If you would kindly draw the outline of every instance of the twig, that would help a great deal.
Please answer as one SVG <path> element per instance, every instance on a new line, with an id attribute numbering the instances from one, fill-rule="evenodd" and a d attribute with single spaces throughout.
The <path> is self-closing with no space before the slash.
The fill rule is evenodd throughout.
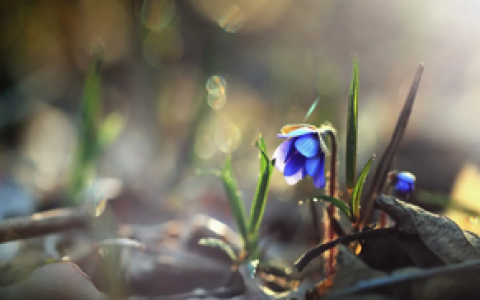
<path id="1" fill-rule="evenodd" d="M 13 218 L 0 221 L 0 243 L 3 243 L 16 240 L 30 238 L 77 228 L 87 228 L 93 218 L 87 214 L 88 213 L 75 209 L 61 209 L 35 214 L 30 217 L 25 217 Z"/>
<path id="2" fill-rule="evenodd" d="M 302 271 L 311 261 L 320 255 L 324 252 L 332 248 L 341 243 L 344 244 L 361 239 L 372 236 L 381 235 L 387 232 L 392 232 L 398 229 L 391 227 L 393 228 L 386 228 L 380 229 L 368 230 L 353 234 L 343 236 L 339 238 L 329 242 L 317 246 L 309 250 L 300 257 L 295 263 L 295 265 L 298 271 Z"/>

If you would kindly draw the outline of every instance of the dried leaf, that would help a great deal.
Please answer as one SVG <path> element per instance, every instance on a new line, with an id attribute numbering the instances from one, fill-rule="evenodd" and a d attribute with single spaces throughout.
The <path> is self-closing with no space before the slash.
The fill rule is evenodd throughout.
<path id="1" fill-rule="evenodd" d="M 403 232 L 413 234 L 418 234 L 428 248 L 447 264 L 452 264 L 474 259 L 480 259 L 480 238 L 476 235 L 470 232 L 462 230 L 457 224 L 447 217 L 437 215 L 427 211 L 419 207 L 402 201 L 390 196 L 381 195 L 376 198 L 376 202 L 379 208 L 385 211 L 396 221 L 398 229 Z"/>

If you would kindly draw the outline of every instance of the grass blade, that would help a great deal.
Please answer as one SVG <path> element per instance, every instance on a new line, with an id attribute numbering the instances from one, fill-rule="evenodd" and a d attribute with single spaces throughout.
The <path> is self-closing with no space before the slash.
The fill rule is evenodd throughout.
<path id="1" fill-rule="evenodd" d="M 221 178 L 226 190 L 227 196 L 231 209 L 233 215 L 239 232 L 244 242 L 244 245 L 249 245 L 247 223 L 245 211 L 242 199 L 240 198 L 238 187 L 232 172 L 231 165 L 231 157 L 227 156 L 222 172 Z"/>
<path id="2" fill-rule="evenodd" d="M 424 68 L 424 64 L 420 64 L 418 68 L 414 79 L 405 103 L 398 120 L 390 142 L 383 154 L 373 176 L 373 181 L 362 201 L 364 204 L 362 214 L 361 225 L 366 225 L 370 219 L 374 204 L 374 196 L 382 190 L 385 183 L 388 172 L 390 171 L 393 160 L 398 147 L 401 141 L 409 119 L 413 106 L 423 72 Z"/>
<path id="3" fill-rule="evenodd" d="M 266 151 L 265 142 L 261 135 L 259 139 L 254 145 L 258 147 L 260 154 L 260 173 L 261 175 L 258 181 L 256 190 L 250 213 L 249 225 L 248 229 L 251 236 L 255 237 L 257 235 L 261 222 L 266 204 L 270 180 L 273 169 L 273 163 L 271 163 L 268 157 L 265 152 Z"/>
<path id="4" fill-rule="evenodd" d="M 348 108 L 347 130 L 346 143 L 346 182 L 348 191 L 350 196 L 355 185 L 356 174 L 357 154 L 358 123 L 358 93 L 359 89 L 358 68 L 358 58 L 355 56 L 353 60 L 353 64 L 351 81 Z"/>
<path id="5" fill-rule="evenodd" d="M 234 263 L 237 259 L 237 256 L 233 250 L 231 246 L 224 241 L 220 239 L 214 238 L 201 238 L 198 243 L 201 245 L 204 245 L 212 247 L 217 248 L 225 252 L 230 258 Z"/>
<path id="6" fill-rule="evenodd" d="M 318 196 L 313 197 L 324 201 L 332 203 L 335 207 L 337 207 L 350 221 L 351 217 L 351 213 L 350 208 L 346 203 L 341 200 L 337 198 L 325 195 L 322 195 Z"/>
<path id="7" fill-rule="evenodd" d="M 371 165 L 375 157 L 375 155 L 373 155 L 366 164 L 362 170 L 360 174 L 353 190 L 350 207 L 351 211 L 352 220 L 353 222 L 357 222 L 358 221 L 360 216 L 361 198 L 362 193 L 364 184 L 365 184 L 366 178 L 371 167 Z"/>
<path id="8" fill-rule="evenodd" d="M 98 56 L 90 68 L 87 75 L 84 87 L 81 103 L 81 114 L 80 137 L 76 151 L 76 155 L 72 171 L 71 180 L 69 190 L 69 197 L 74 204 L 78 204 L 80 199 L 80 195 L 86 186 L 89 178 L 93 176 L 93 172 L 95 160 L 99 152 L 98 135 L 97 130 L 101 115 L 100 97 L 101 91 L 101 76 L 100 74 L 101 60 Z"/>

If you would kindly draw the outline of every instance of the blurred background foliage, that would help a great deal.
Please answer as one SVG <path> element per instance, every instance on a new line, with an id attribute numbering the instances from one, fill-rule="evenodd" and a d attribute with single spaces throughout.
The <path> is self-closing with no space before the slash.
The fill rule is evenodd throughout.
<path id="1" fill-rule="evenodd" d="M 480 3 L 474 0 L 381 1 L 253 0 L 222 1 L 214 0 L 76 0 L 2 0 L 0 7 L 0 195 L 9 193 L 14 184 L 18 192 L 0 198 L 0 208 L 25 203 L 20 214 L 57 205 L 67 186 L 76 142 L 82 88 L 93 50 L 100 45 L 104 50 L 102 73 L 102 110 L 104 115 L 116 110 L 125 120 L 125 128 L 118 138 L 102 155 L 97 167 L 99 176 L 119 178 L 127 189 L 129 200 L 136 199 L 150 206 L 187 215 L 204 211 L 231 224 L 224 192 L 217 179 L 195 174 L 196 168 L 220 167 L 227 153 L 233 152 L 233 168 L 245 199 L 252 199 L 258 175 L 258 151 L 252 145 L 260 130 L 264 134 L 270 156 L 280 141 L 275 135 L 284 124 L 300 122 L 315 99 L 320 99 L 317 108 L 308 121 L 317 125 L 328 120 L 337 128 L 343 152 L 352 53 L 357 53 L 360 60 L 359 165 L 363 165 L 373 153 L 381 153 L 388 141 L 419 62 L 424 61 L 426 69 L 411 119 L 394 167 L 416 174 L 419 190 L 453 194 L 474 206 L 478 194 L 480 154 L 479 126 L 480 28 L 477 13 Z M 289 187 L 275 170 L 272 179 L 271 198 L 296 201 L 302 199 L 304 185 Z M 468 227 L 478 224 L 462 215 Z M 343 161 L 339 161 L 340 178 L 344 178 Z"/>

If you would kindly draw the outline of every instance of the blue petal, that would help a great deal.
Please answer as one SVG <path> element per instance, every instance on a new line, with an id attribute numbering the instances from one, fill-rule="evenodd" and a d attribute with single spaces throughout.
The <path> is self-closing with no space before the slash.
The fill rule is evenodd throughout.
<path id="1" fill-rule="evenodd" d="M 320 169 L 318 173 L 313 176 L 313 181 L 315 186 L 320 189 L 324 189 L 326 185 L 325 170 L 324 172 L 325 166 L 325 159 L 324 156 L 322 161 L 321 159 Z"/>
<path id="2" fill-rule="evenodd" d="M 303 155 L 308 158 L 311 158 L 317 155 L 320 148 L 320 143 L 317 134 L 309 134 L 298 137 L 295 142 L 295 148 Z"/>
<path id="3" fill-rule="evenodd" d="M 306 176 L 306 173 L 305 168 L 302 168 L 296 173 L 290 176 L 285 176 L 285 181 L 286 179 L 287 184 L 292 185 L 294 185 L 295 184 Z"/>
<path id="4" fill-rule="evenodd" d="M 411 191 L 410 186 L 409 184 L 401 181 L 400 181 L 395 184 L 395 190 L 397 193 L 406 194 L 410 192 Z"/>
<path id="5" fill-rule="evenodd" d="M 273 155 L 272 159 L 275 159 L 275 166 L 279 171 L 283 173 L 285 168 L 286 162 L 289 157 L 288 157 L 292 149 L 293 149 L 294 151 L 295 147 L 293 147 L 293 140 L 287 140 L 283 142 L 283 143 L 278 146 Z"/>
<path id="6" fill-rule="evenodd" d="M 305 158 L 301 155 L 298 153 L 296 153 L 288 160 L 285 166 L 284 173 L 284 177 L 291 176 L 297 174 L 299 170 L 305 169 Z"/>
<path id="7" fill-rule="evenodd" d="M 400 181 L 407 183 L 413 184 L 415 181 L 415 177 L 412 173 L 406 172 L 399 172 L 397 175 L 397 180 Z"/>
<path id="8" fill-rule="evenodd" d="M 306 159 L 305 168 L 308 175 L 313 178 L 318 172 L 320 170 L 321 162 L 321 157 L 323 156 L 317 156 L 315 157 Z"/>
<path id="9" fill-rule="evenodd" d="M 277 137 L 284 138 L 296 137 L 312 133 L 316 133 L 316 130 L 307 127 L 304 127 L 297 129 L 290 132 L 286 134 L 277 134 Z"/>

